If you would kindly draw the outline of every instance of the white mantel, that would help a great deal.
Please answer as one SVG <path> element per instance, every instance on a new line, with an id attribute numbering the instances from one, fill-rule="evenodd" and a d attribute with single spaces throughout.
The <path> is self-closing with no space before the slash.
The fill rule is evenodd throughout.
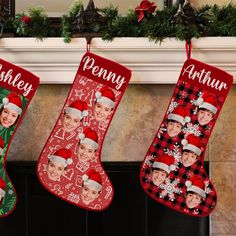
<path id="1" fill-rule="evenodd" d="M 91 45 L 91 51 L 97 54 L 122 64 L 131 69 L 133 73 L 131 83 L 136 84 L 142 83 L 145 84 L 167 84 L 176 83 L 183 63 L 186 59 L 185 47 L 185 43 L 172 38 L 164 40 L 161 44 L 157 43 L 151 42 L 146 38 L 116 38 L 111 42 L 104 41 L 99 38 L 93 38 Z M 72 83 L 78 66 L 86 48 L 86 42 L 84 38 L 80 38 L 72 39 L 71 43 L 64 43 L 62 38 L 50 38 L 46 39 L 42 42 L 32 38 L 4 38 L 0 40 L 0 52 L 3 59 L 23 67 L 29 70 L 40 77 L 42 84 L 68 84 Z M 192 53 L 192 57 L 203 62 L 211 64 L 229 72 L 236 78 L 236 37 L 208 37 L 206 38 L 196 39 L 192 40 L 193 48 Z"/>

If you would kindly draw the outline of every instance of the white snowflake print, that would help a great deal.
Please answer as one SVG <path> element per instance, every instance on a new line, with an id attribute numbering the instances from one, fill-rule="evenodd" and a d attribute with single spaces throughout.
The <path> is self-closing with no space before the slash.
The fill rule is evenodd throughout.
<path id="1" fill-rule="evenodd" d="M 186 137 L 190 134 L 193 134 L 198 137 L 202 135 L 202 134 L 199 129 L 200 129 L 199 126 L 199 124 L 197 124 L 187 123 L 187 126 L 183 128 L 183 133 L 185 133 L 185 137 Z"/>
<path id="2" fill-rule="evenodd" d="M 172 150 L 167 149 L 169 148 L 164 149 L 164 152 L 169 155 L 174 157 L 175 159 L 175 161 L 174 166 L 175 164 L 177 168 L 178 168 L 177 166 L 181 159 L 181 156 L 180 145 L 177 143 L 174 144 L 174 149 Z"/>
<path id="3" fill-rule="evenodd" d="M 77 203 L 79 202 L 80 198 L 79 194 L 76 194 L 72 192 L 68 195 L 68 200 L 72 202 Z"/>
<path id="4" fill-rule="evenodd" d="M 146 156 L 143 166 L 143 169 L 150 168 L 152 165 L 152 161 L 154 158 L 154 156 L 153 155 L 150 155 Z"/>
<path id="5" fill-rule="evenodd" d="M 209 188 L 210 183 L 209 180 L 205 180 L 207 181 L 204 181 L 205 185 L 205 192 L 206 194 L 210 194 L 212 191 L 210 187 Z"/>
<path id="6" fill-rule="evenodd" d="M 174 194 L 178 194 L 182 193 L 182 190 L 181 189 L 177 187 L 180 181 L 179 179 L 175 179 L 175 180 L 171 182 L 171 181 L 168 177 L 163 184 L 162 182 L 162 184 L 158 187 L 163 190 L 160 194 L 160 198 L 165 198 L 163 197 L 168 196 L 171 201 L 174 201 L 175 197 Z"/>
<path id="7" fill-rule="evenodd" d="M 177 107 L 178 107 L 179 104 L 172 99 L 172 100 L 168 108 L 167 114 L 168 113 L 169 114 L 170 113 Z"/>
<path id="8" fill-rule="evenodd" d="M 167 131 L 167 129 L 164 124 L 162 124 L 158 132 L 157 137 L 160 138 L 163 133 Z"/>
<path id="9" fill-rule="evenodd" d="M 198 97 L 197 99 L 193 99 L 189 102 L 192 102 L 190 103 L 196 106 L 199 106 L 197 104 L 199 103 L 197 101 L 199 97 L 200 98 L 202 96 L 202 92 L 200 92 L 198 93 Z"/>
<path id="10" fill-rule="evenodd" d="M 197 106 L 193 111 L 193 114 L 196 115 L 198 111 L 198 110 Z"/>

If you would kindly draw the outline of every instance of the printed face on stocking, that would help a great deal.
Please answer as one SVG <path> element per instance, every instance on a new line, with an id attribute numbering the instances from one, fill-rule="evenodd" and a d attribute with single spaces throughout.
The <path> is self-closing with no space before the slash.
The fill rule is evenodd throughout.
<path id="1" fill-rule="evenodd" d="M 94 110 L 94 114 L 95 118 L 97 121 L 101 121 L 107 119 L 110 114 L 112 113 L 113 109 L 114 108 L 112 108 L 108 105 L 104 103 L 96 102 L 95 105 Z"/>
<path id="2" fill-rule="evenodd" d="M 96 199 L 97 199 L 101 191 L 98 191 L 96 188 L 89 185 L 83 185 L 82 187 L 81 194 L 81 198 L 83 203 L 87 205 L 88 205 L 94 201 Z"/>
<path id="3" fill-rule="evenodd" d="M 111 182 L 101 163 L 101 154 L 102 144 L 113 116 L 116 106 L 118 106 L 121 99 L 131 77 L 131 71 L 123 66 L 91 53 L 87 52 L 82 59 L 64 106 L 61 112 L 60 116 L 44 148 L 41 153 L 37 167 L 38 175 L 40 181 L 46 189 L 58 197 L 72 204 L 88 210 L 99 211 L 105 210 L 110 204 L 113 198 L 114 192 Z M 72 158 L 73 163 L 65 172 L 59 182 L 54 182 L 50 181 L 45 170 L 45 165 L 48 161 L 49 156 L 62 157 L 61 162 L 65 162 L 67 166 Z M 63 152 L 62 155 L 51 155 L 53 151 L 57 147 L 66 147 L 71 151 L 71 155 L 66 155 L 67 152 Z M 59 175 L 64 172 L 62 167 Z M 77 120 L 72 115 L 77 116 Z M 73 131 L 68 133 L 64 131 Z"/>
<path id="4" fill-rule="evenodd" d="M 167 132 L 170 137 L 174 137 L 178 135 L 182 130 L 182 126 L 183 127 L 181 123 L 177 122 L 178 121 L 169 120 L 167 124 Z"/>
<path id="5" fill-rule="evenodd" d="M 199 109 L 198 113 L 197 114 L 197 119 L 199 123 L 199 124 L 203 126 L 208 124 L 214 117 L 214 116 L 213 112 L 210 111 L 206 109 Z"/>
<path id="6" fill-rule="evenodd" d="M 53 160 L 49 160 L 48 164 L 47 165 L 47 169 L 46 167 L 47 174 L 49 179 L 55 181 L 59 179 L 64 172 L 65 168 L 65 166 L 64 165 Z"/>
<path id="7" fill-rule="evenodd" d="M 88 144 L 84 143 L 80 143 L 78 146 L 78 158 L 79 162 L 86 162 L 90 161 L 95 158 L 96 149 L 92 148 L 92 146 Z"/>
<path id="8" fill-rule="evenodd" d="M 72 114 L 69 114 L 65 113 L 63 117 L 63 121 L 62 124 L 65 131 L 70 132 L 76 129 L 80 126 L 80 118 L 79 118 Z"/>
<path id="9" fill-rule="evenodd" d="M 151 171 L 151 175 L 150 173 L 151 177 L 152 183 L 157 186 L 158 186 L 163 183 L 168 175 L 169 174 L 165 171 L 160 169 L 154 169 Z"/>
<path id="10" fill-rule="evenodd" d="M 191 209 L 195 208 L 196 207 L 202 202 L 202 198 L 199 194 L 192 192 L 188 192 L 186 196 L 186 198 L 185 202 L 188 208 Z"/>
<path id="11" fill-rule="evenodd" d="M 183 166 L 188 167 L 192 165 L 197 161 L 198 157 L 198 155 L 192 152 L 188 151 L 184 151 L 181 156 L 181 159 Z"/>
<path id="12" fill-rule="evenodd" d="M 15 208 L 17 200 L 15 188 L 14 188 L 13 184 L 8 176 L 6 168 L 6 162 L 8 150 L 14 137 L 15 131 L 19 126 L 30 103 L 36 91 L 39 84 L 39 78 L 24 69 L 14 65 L 4 60 L 0 59 L 0 99 L 1 97 L 0 106 L 0 127 L 1 131 L 0 144 L 0 158 L 1 156 L 0 168 L 0 218 L 8 216 Z M 26 126 L 24 130 L 29 129 Z"/>
<path id="13" fill-rule="evenodd" d="M 16 123 L 18 117 L 18 113 L 16 111 L 6 107 L 1 110 L 0 117 L 0 121 L 1 125 L 5 128 L 9 128 L 10 127 Z"/>

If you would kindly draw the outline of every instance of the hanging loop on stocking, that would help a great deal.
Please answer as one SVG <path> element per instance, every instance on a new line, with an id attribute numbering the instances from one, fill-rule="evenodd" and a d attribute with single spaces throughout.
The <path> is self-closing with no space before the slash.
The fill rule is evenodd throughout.
<path id="1" fill-rule="evenodd" d="M 85 34 L 85 38 L 87 43 L 86 49 L 87 47 L 87 52 L 90 52 L 90 49 L 91 41 L 93 37 L 91 34 Z"/>
<path id="2" fill-rule="evenodd" d="M 191 57 L 191 51 L 192 47 L 191 40 L 186 40 L 185 46 L 187 59 L 190 59 Z"/>

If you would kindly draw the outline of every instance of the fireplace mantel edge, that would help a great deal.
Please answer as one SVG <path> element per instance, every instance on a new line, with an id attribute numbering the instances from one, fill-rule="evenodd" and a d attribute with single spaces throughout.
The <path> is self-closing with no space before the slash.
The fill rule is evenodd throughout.
<path id="1" fill-rule="evenodd" d="M 186 59 L 185 46 L 185 42 L 178 41 L 173 38 L 167 38 L 161 44 L 152 42 L 145 38 L 116 38 L 111 42 L 104 41 L 100 38 L 93 38 L 91 45 L 91 52 L 115 61 L 124 65 L 131 69 L 133 74 L 130 84 L 175 84 L 179 76 L 180 71 L 183 64 Z M 17 65 L 21 66 L 39 76 L 42 84 L 72 84 L 77 69 L 81 59 L 86 50 L 86 42 L 84 38 L 78 38 L 74 39 L 68 44 L 63 42 L 63 38 L 48 38 L 43 41 L 38 41 L 34 38 L 2 38 L 0 41 L 0 48 L 1 58 Z M 192 40 L 192 57 L 196 59 L 220 68 L 232 74 L 236 78 L 236 37 L 207 37 Z M 234 83 L 236 83 L 236 79 L 234 79 Z"/>

